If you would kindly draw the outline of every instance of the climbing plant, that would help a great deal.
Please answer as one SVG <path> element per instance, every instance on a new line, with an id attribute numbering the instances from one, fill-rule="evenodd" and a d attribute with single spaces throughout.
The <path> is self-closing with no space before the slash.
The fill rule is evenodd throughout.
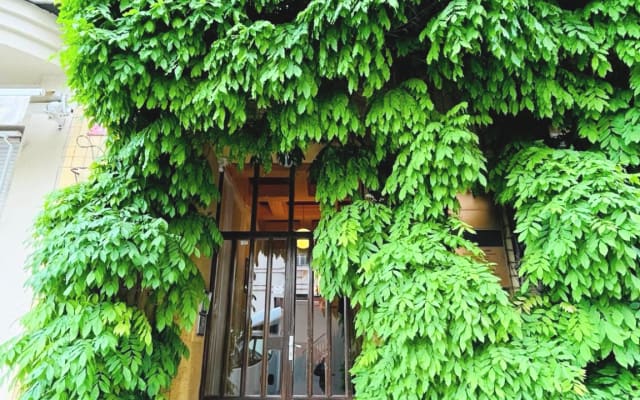
<path id="1" fill-rule="evenodd" d="M 204 286 L 193 259 L 211 254 L 221 239 L 209 210 L 218 197 L 211 166 L 216 154 L 242 164 L 247 158 L 268 168 L 274 154 L 300 154 L 313 142 L 325 146 L 312 163 L 323 217 L 315 234 L 314 267 L 321 276 L 321 291 L 326 297 L 348 296 L 356 310 L 355 325 L 362 347 L 352 370 L 358 399 L 632 399 L 640 396 L 638 381 L 640 311 L 638 269 L 640 222 L 637 169 L 640 163 L 640 3 L 636 0 L 569 1 L 489 0 L 422 1 L 418 0 L 63 0 L 59 9 L 66 47 L 61 55 L 76 97 L 91 117 L 110 129 L 108 153 L 95 167 L 90 181 L 52 194 L 35 226 L 30 283 L 37 301 L 25 321 L 25 332 L 5 346 L 0 359 L 14 369 L 24 399 L 164 399 L 185 348 L 178 334 L 192 325 Z M 503 291 L 478 247 L 463 237 L 471 228 L 457 219 L 457 193 L 492 191 L 500 202 L 514 208 L 519 241 L 526 247 L 520 271 L 525 290 L 513 297 Z"/>

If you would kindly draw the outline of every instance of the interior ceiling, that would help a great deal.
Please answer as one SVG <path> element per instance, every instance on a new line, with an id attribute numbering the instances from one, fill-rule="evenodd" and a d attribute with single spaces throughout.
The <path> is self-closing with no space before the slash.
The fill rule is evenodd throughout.
<path id="1" fill-rule="evenodd" d="M 289 186 L 287 180 L 289 176 L 289 169 L 275 164 L 266 179 L 261 179 L 258 191 L 257 223 L 261 230 L 276 231 L 286 230 L 288 222 Z M 320 219 L 320 210 L 315 198 L 315 186 L 310 183 L 308 177 L 308 164 L 303 164 L 297 171 L 295 181 L 294 214 L 294 229 L 304 228 L 313 230 Z M 241 171 L 228 167 L 227 172 L 231 174 L 236 187 L 246 206 L 250 207 L 253 176 L 253 168 L 246 167 Z"/>
<path id="2" fill-rule="evenodd" d="M 6 86 L 27 85 L 34 86 L 41 85 L 44 78 L 48 76 L 58 76 L 63 73 L 60 67 L 54 64 L 28 54 L 11 47 L 4 45 L 0 45 L 0 55 L 3 59 L 0 63 L 0 85 Z"/>

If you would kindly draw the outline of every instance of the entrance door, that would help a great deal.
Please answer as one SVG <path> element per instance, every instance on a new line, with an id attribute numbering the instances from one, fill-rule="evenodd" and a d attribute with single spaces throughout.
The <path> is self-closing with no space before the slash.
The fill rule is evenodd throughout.
<path id="1" fill-rule="evenodd" d="M 322 399 L 326 398 L 351 399 L 352 391 L 348 371 L 351 365 L 351 316 L 348 304 L 340 299 L 329 302 L 320 296 L 317 289 L 317 278 L 312 271 L 310 265 L 313 242 L 311 229 L 295 229 L 296 205 L 309 208 L 309 200 L 297 198 L 292 192 L 288 198 L 301 201 L 289 201 L 289 218 L 288 229 L 279 231 L 261 231 L 255 219 L 261 214 L 254 209 L 259 205 L 260 182 L 268 186 L 268 180 L 254 180 L 251 230 L 223 232 L 224 241 L 212 270 L 213 303 L 209 317 L 201 393 L 204 399 L 250 398 L 309 399 Z M 262 193 L 277 194 L 277 190 L 271 187 Z M 292 171 L 290 183 L 296 181 Z M 287 189 L 294 191 L 291 184 Z M 272 221 L 269 226 L 277 226 Z"/>

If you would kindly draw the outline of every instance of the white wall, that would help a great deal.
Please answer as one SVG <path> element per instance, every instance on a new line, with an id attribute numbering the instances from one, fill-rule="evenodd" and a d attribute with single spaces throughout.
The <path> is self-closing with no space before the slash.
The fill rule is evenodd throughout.
<path id="1" fill-rule="evenodd" d="M 21 52 L 48 62 L 58 63 L 57 59 L 51 60 L 51 56 L 61 50 L 62 44 L 55 16 L 24 0 L 0 0 L 0 44 L 16 49 Z"/>
<path id="2" fill-rule="evenodd" d="M 41 208 L 44 196 L 55 188 L 58 170 L 62 163 L 65 143 L 68 133 L 69 123 L 59 132 L 56 122 L 48 119 L 47 115 L 37 109 L 43 105 L 31 105 L 26 122 L 26 126 L 5 207 L 0 213 L 0 266 L 2 273 L 0 280 L 0 342 L 4 342 L 22 331 L 19 320 L 30 308 L 32 294 L 23 286 L 28 276 L 23 267 L 29 251 L 25 243 L 30 236 L 29 232 L 35 218 Z M 6 382 L 0 389 L 0 400 L 10 400 L 9 386 Z"/>
<path id="3" fill-rule="evenodd" d="M 4 342 L 22 331 L 19 320 L 30 308 L 32 296 L 24 285 L 28 275 L 23 268 L 29 251 L 25 244 L 35 217 L 41 208 L 44 196 L 56 187 L 58 171 L 63 162 L 64 147 L 69 133 L 69 124 L 59 131 L 56 122 L 49 119 L 43 112 L 43 104 L 29 106 L 19 155 L 15 164 L 10 188 L 3 208 L 0 212 L 0 266 L 2 273 L 0 280 L 0 342 Z M 55 16 L 24 0 L 0 0 L 0 81 L 0 86 L 37 86 L 49 91 L 61 90 L 64 86 L 64 76 L 55 55 L 61 48 L 62 44 Z M 11 400 L 9 384 L 5 383 L 0 388 L 0 400 Z"/>

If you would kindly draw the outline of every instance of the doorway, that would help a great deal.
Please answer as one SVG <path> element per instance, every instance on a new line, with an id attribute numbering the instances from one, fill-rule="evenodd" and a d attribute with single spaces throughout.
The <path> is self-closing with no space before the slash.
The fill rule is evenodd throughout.
<path id="1" fill-rule="evenodd" d="M 224 172 L 220 223 L 224 241 L 212 266 L 213 304 L 209 313 L 201 389 L 201 397 L 205 399 L 271 398 L 280 399 L 352 399 L 353 391 L 348 372 L 352 361 L 352 317 L 348 302 L 343 299 L 328 301 L 318 294 L 318 278 L 310 267 L 313 244 L 313 231 L 319 219 L 319 209 L 314 199 L 313 187 L 308 180 L 307 168 L 303 166 L 296 169 L 274 168 L 268 175 L 256 166 L 251 173 L 231 167 Z"/>

